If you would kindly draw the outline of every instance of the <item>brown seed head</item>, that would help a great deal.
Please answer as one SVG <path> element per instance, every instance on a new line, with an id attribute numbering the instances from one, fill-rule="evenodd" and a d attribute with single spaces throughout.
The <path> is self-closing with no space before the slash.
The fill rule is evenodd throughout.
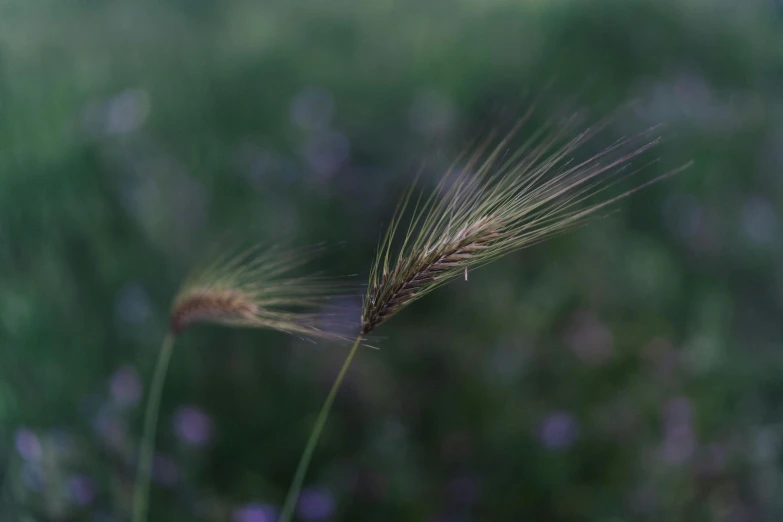
<path id="1" fill-rule="evenodd" d="M 240 323 L 249 322 L 258 314 L 259 308 L 247 295 L 238 290 L 200 290 L 196 289 L 180 297 L 172 308 L 170 319 L 170 329 L 175 334 L 179 334 L 186 327 L 198 322 Z"/>
<path id="2" fill-rule="evenodd" d="M 385 272 L 379 284 L 374 285 L 362 318 L 362 335 L 369 334 L 383 322 L 406 305 L 416 299 L 423 288 L 437 285 L 440 280 L 449 279 L 461 273 L 465 267 L 469 266 L 477 254 L 490 246 L 493 241 L 501 235 L 502 225 L 499 220 L 490 216 L 483 216 L 470 225 L 465 226 L 453 234 L 445 233 L 435 243 L 422 249 L 415 257 L 412 262 L 391 273 Z"/>
<path id="3" fill-rule="evenodd" d="M 234 326 L 271 329 L 311 338 L 342 339 L 341 335 L 332 330 L 337 328 L 335 320 L 325 325 L 324 309 L 335 292 L 342 288 L 343 283 L 315 276 L 291 276 L 294 270 L 313 258 L 318 249 L 296 249 L 255 247 L 238 253 L 228 250 L 192 272 L 186 280 L 174 301 L 170 314 L 170 330 L 177 335 L 192 324 L 206 322 Z M 322 313 L 309 312 L 314 308 Z"/>
<path id="4" fill-rule="evenodd" d="M 414 198 L 416 204 L 410 205 L 413 189 L 402 199 L 379 246 L 362 308 L 362 334 L 369 334 L 403 307 L 473 267 L 482 266 L 511 252 L 525 248 L 588 223 L 618 201 L 687 167 L 683 166 L 640 182 L 616 195 L 607 192 L 612 186 L 641 172 L 658 160 L 642 158 L 662 140 L 653 129 L 634 137 L 624 137 L 597 151 L 586 150 L 588 143 L 609 126 L 611 117 L 581 130 L 577 116 L 567 117 L 558 113 L 530 132 L 518 147 L 510 147 L 511 140 L 532 114 L 532 108 L 509 135 L 494 146 L 492 136 L 446 173 L 430 196 Z"/>

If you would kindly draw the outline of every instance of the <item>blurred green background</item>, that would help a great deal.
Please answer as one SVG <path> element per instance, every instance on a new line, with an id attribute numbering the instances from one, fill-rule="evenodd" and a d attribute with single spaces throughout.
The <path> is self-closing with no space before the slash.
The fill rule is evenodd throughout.
<path id="1" fill-rule="evenodd" d="M 312 269 L 366 279 L 377 240 L 401 193 L 423 161 L 434 174 L 473 139 L 521 114 L 533 95 L 547 88 L 547 100 L 579 94 L 579 106 L 597 113 L 635 101 L 610 135 L 667 124 L 662 164 L 695 163 L 686 173 L 626 200 L 612 217 L 477 271 L 411 306 L 379 330 L 381 351 L 361 351 L 347 379 L 314 460 L 297 515 L 300 521 L 577 521 L 676 520 L 775 521 L 783 518 L 783 267 L 781 263 L 783 186 L 783 3 L 772 1 L 516 1 L 496 0 L 429 1 L 0 0 L 0 420 L 1 520 L 127 522 L 144 393 L 167 322 L 168 305 L 186 271 L 230 231 L 253 230 L 251 240 L 334 246 Z M 272 522 L 284 496 L 310 427 L 347 349 L 336 343 L 311 344 L 274 332 L 197 327 L 178 341 L 163 401 L 151 521 Z"/>

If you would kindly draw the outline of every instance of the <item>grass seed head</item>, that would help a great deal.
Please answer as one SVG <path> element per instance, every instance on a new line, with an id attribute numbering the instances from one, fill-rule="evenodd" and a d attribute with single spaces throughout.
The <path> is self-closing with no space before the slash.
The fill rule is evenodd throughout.
<path id="1" fill-rule="evenodd" d="M 224 254 L 205 266 L 195 270 L 187 280 L 175 298 L 170 314 L 170 329 L 176 335 L 195 323 L 215 323 L 223 325 L 273 329 L 306 337 L 326 337 L 339 338 L 337 334 L 320 328 L 321 315 L 305 312 L 306 309 L 323 305 L 340 287 L 340 283 L 315 276 L 295 277 L 291 275 L 294 270 L 312 259 L 317 251 L 312 249 L 255 248 L 238 254 Z"/>
<path id="2" fill-rule="evenodd" d="M 519 147 L 513 148 L 508 144 L 532 114 L 532 109 L 508 136 L 491 148 L 492 138 L 477 147 L 460 168 L 451 167 L 429 197 L 418 196 L 411 212 L 412 189 L 402 200 L 378 249 L 362 308 L 362 334 L 367 335 L 406 306 L 448 281 L 467 273 L 468 269 L 486 264 L 510 252 L 524 248 L 585 224 L 614 203 L 647 186 L 684 169 L 688 165 L 652 179 L 638 180 L 631 189 L 612 195 L 606 191 L 615 184 L 640 172 L 656 160 L 644 160 L 643 156 L 661 142 L 654 129 L 637 136 L 619 139 L 599 152 L 577 159 L 580 152 L 610 123 L 608 119 L 579 132 L 576 115 L 563 120 L 558 115 L 532 131 Z M 404 235 L 397 232 L 404 219 L 409 219 Z"/>

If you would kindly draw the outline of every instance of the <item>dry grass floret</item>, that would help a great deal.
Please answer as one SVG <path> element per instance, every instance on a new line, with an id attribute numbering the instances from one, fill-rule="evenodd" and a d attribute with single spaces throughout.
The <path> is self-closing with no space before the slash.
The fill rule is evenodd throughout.
<path id="1" fill-rule="evenodd" d="M 362 312 L 362 334 L 367 335 L 407 305 L 468 270 L 488 263 L 510 252 L 522 249 L 587 223 L 617 201 L 680 171 L 684 167 L 636 184 L 633 188 L 609 197 L 602 197 L 611 186 L 642 171 L 656 159 L 642 160 L 645 153 L 660 143 L 661 138 L 654 135 L 655 129 L 634 137 L 620 139 L 607 148 L 580 161 L 573 159 L 608 124 L 607 120 L 568 139 L 577 127 L 577 117 L 564 120 L 553 119 L 537 130 L 517 149 L 510 148 L 510 142 L 526 121 L 522 120 L 508 136 L 490 149 L 491 138 L 473 152 L 461 168 L 453 167 L 442 179 L 431 196 L 423 202 L 420 196 L 412 213 L 406 212 L 411 200 L 411 191 L 403 199 L 381 244 L 372 270 Z M 393 255 L 400 225 L 405 218 L 410 219 L 397 254 Z"/>
<path id="2" fill-rule="evenodd" d="M 185 282 L 174 300 L 171 311 L 170 328 L 173 334 L 177 334 L 194 323 L 205 322 L 242 327 L 265 328 L 308 337 L 339 338 L 337 334 L 318 328 L 320 315 L 304 312 L 310 308 L 321 306 L 341 287 L 335 281 L 315 276 L 291 277 L 290 273 L 311 260 L 318 252 L 313 248 L 296 249 L 266 248 L 256 247 L 238 255 L 222 256 L 206 267 L 195 270 Z"/>

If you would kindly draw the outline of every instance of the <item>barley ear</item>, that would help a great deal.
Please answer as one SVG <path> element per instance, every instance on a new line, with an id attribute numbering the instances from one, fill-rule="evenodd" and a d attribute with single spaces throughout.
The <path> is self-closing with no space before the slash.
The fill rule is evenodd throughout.
<path id="1" fill-rule="evenodd" d="M 529 133 L 529 137 L 517 148 L 510 147 L 513 135 L 521 131 L 532 114 L 532 109 L 510 134 L 491 147 L 493 137 L 480 144 L 473 153 L 466 155 L 461 167 L 451 167 L 428 197 L 418 196 L 410 212 L 413 188 L 403 197 L 377 251 L 362 307 L 362 335 L 368 335 L 406 306 L 454 278 L 467 275 L 469 269 L 485 265 L 511 252 L 529 247 L 590 222 L 619 201 L 686 168 L 687 164 L 662 175 L 638 181 L 640 176 L 658 159 L 646 157 L 663 141 L 655 127 L 636 136 L 622 138 L 596 153 L 581 153 L 609 126 L 610 118 L 580 130 L 576 117 L 564 118 L 557 115 Z M 635 186 L 612 196 L 609 189 L 625 180 L 635 181 Z M 398 239 L 401 228 L 407 231 Z"/>
<path id="2" fill-rule="evenodd" d="M 312 258 L 317 251 L 310 249 L 254 248 L 237 253 L 225 253 L 190 274 L 177 294 L 170 310 L 169 331 L 165 337 L 154 369 L 146 404 L 132 509 L 132 522 L 146 522 L 147 517 L 158 417 L 165 379 L 177 336 L 190 326 L 199 323 L 210 323 L 232 326 L 272 329 L 308 338 L 342 339 L 340 334 L 321 328 L 319 315 L 307 312 L 307 308 L 323 305 L 342 285 L 338 282 L 317 277 L 293 277 L 288 274 Z"/>

